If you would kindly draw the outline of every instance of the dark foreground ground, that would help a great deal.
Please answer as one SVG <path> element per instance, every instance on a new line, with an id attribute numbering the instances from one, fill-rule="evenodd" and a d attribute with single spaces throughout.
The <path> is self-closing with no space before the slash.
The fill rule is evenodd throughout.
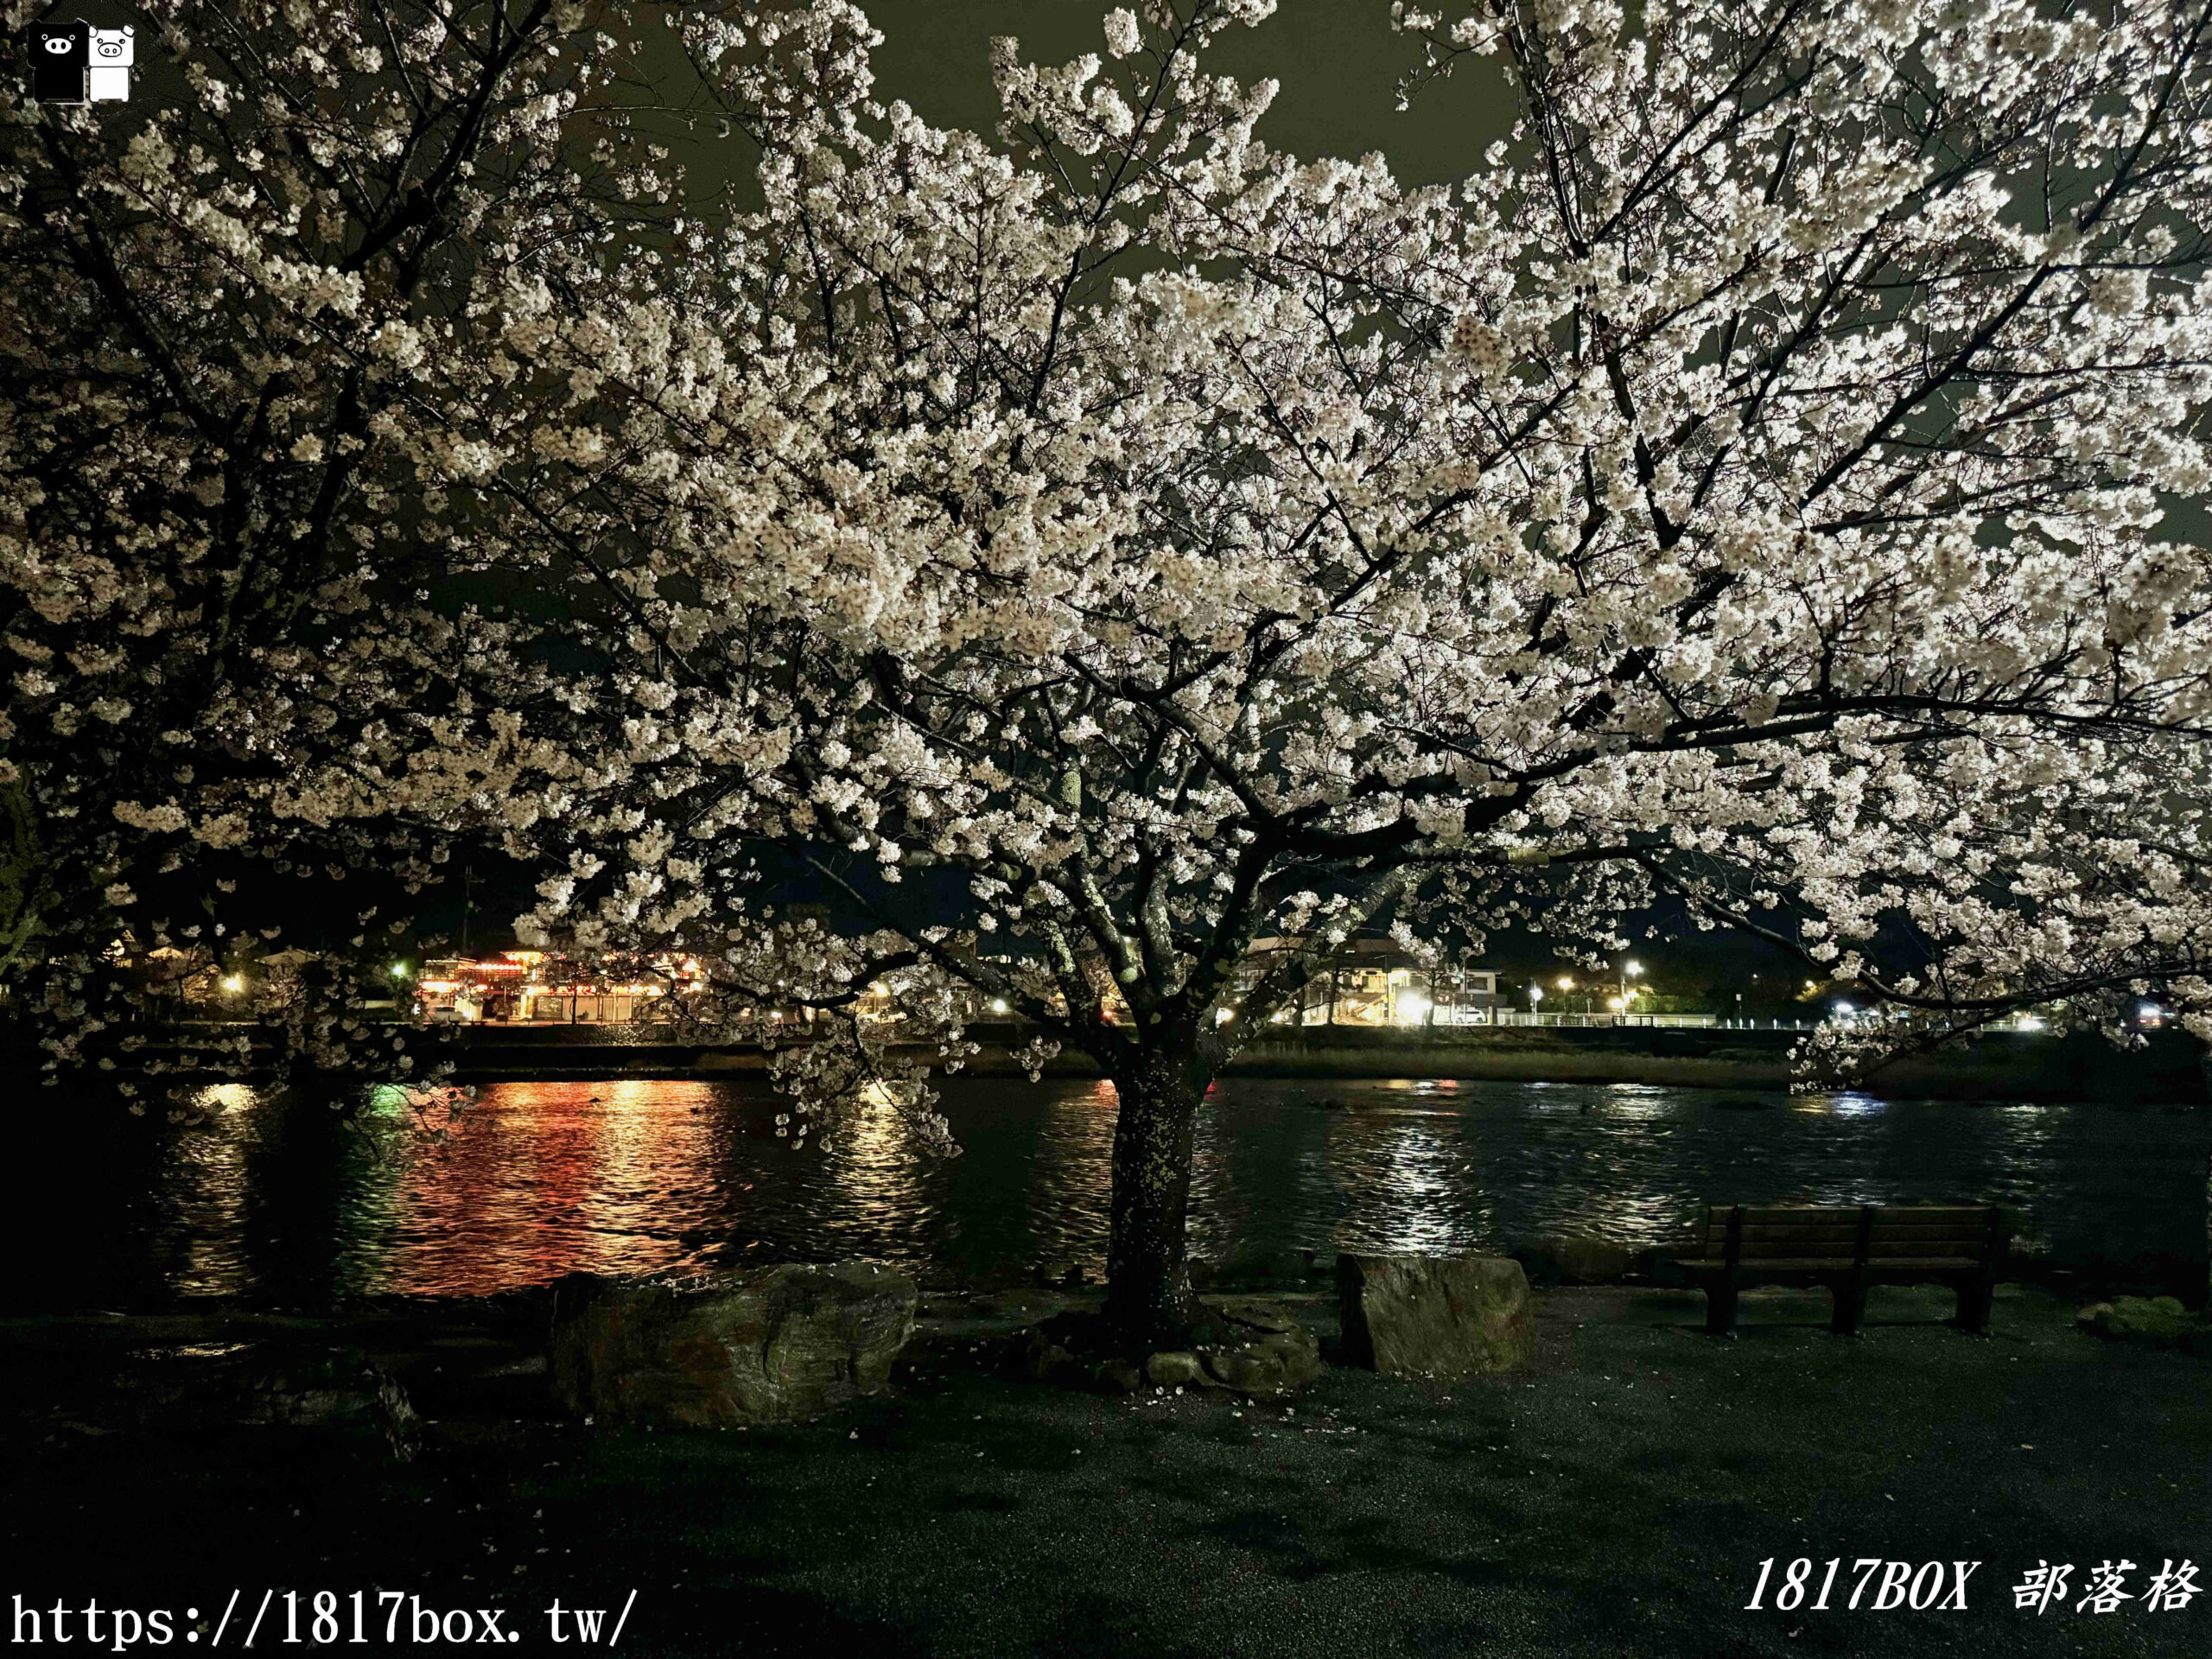
<path id="1" fill-rule="evenodd" d="M 990 1370 L 1013 1324 L 1050 1310 L 1039 1295 L 935 1302 L 897 1393 L 803 1429 L 615 1433 L 556 1422 L 542 1405 L 526 1307 L 503 1326 L 410 1313 L 355 1327 L 352 1338 L 387 1349 L 430 1423 L 418 1458 L 395 1465 L 371 1436 L 131 1426 L 99 1404 L 108 1370 L 125 1350 L 314 1333 L 296 1325 L 192 1318 L 0 1324 L 5 1465 L 0 1496 L 0 1636 L 24 1637 L 16 1609 L 69 1605 L 170 1611 L 178 1653 L 196 1607 L 205 1649 L 233 1590 L 242 1592 L 223 1649 L 274 1590 L 256 1651 L 309 1648 L 317 1591 L 336 1592 L 334 1636 L 348 1652 L 384 1649 L 391 1589 L 406 1592 L 393 1646 L 408 1647 L 415 1612 L 497 1608 L 518 1651 L 550 1649 L 548 1607 L 607 1609 L 600 1646 L 626 1603 L 620 1650 L 651 1655 L 1083 1656 L 1086 1659 L 1381 1656 L 2140 1655 L 2212 1652 L 2211 1361 L 2101 1344 L 2072 1330 L 2072 1305 L 2008 1288 L 1986 1341 L 1943 1329 L 1946 1295 L 1878 1290 L 1863 1338 L 1827 1337 L 1821 1298 L 1751 1293 L 1738 1342 L 1699 1335 L 1700 1299 L 1677 1291 L 1606 1288 L 1544 1295 L 1539 1365 L 1527 1376 L 1444 1389 L 1337 1370 L 1291 1409 L 1193 1395 L 1114 1399 L 1054 1392 Z M 1846 1609 L 1859 1558 L 1946 1562 L 1974 1561 L 1964 1611 Z M 2164 1560 L 2194 1560 L 2206 1591 L 2180 1611 L 2075 1610 L 2099 1562 L 2132 1560 L 2124 1587 L 2139 1595 Z M 1828 1611 L 1745 1611 L 1764 1559 L 1777 1558 L 1769 1607 L 1791 1558 L 1845 1558 Z M 2041 1613 L 2015 1609 L 2012 1586 L 2043 1560 L 2074 1566 L 2069 1594 Z M 300 1596 L 289 1643 L 284 1592 Z M 352 1642 L 358 1589 L 366 1642 Z"/>

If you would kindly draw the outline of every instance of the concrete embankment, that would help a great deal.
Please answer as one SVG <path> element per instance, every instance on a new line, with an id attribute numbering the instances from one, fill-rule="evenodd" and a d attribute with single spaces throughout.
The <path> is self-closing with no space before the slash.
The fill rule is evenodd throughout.
<path id="1" fill-rule="evenodd" d="M 1252 1044 L 1227 1069 L 1231 1077 L 1406 1077 L 1573 1084 L 1614 1084 L 1759 1090 L 1788 1089 L 1794 1077 L 1790 1052 L 1804 1033 L 1789 1031 L 1716 1028 L 1510 1028 L 1420 1034 L 1339 1028 Z M 1886 1097 L 2005 1101 L 2078 1100 L 2196 1104 L 2206 1099 L 2196 1045 L 2177 1033 L 2159 1033 L 2141 1051 L 2119 1051 L 2092 1034 L 1995 1033 L 1958 1049 L 1898 1061 L 1860 1085 Z M 634 1077 L 720 1077 L 762 1074 L 770 1058 L 757 1047 L 643 1041 L 639 1027 L 471 1030 L 449 1051 L 461 1081 Z M 967 1076 L 1020 1076 L 1010 1052 L 1020 1039 L 1011 1028 L 986 1028 L 970 1033 L 984 1048 L 966 1067 Z M 1086 1056 L 1069 1052 L 1045 1068 L 1056 1077 L 1096 1077 L 1098 1070 Z"/>

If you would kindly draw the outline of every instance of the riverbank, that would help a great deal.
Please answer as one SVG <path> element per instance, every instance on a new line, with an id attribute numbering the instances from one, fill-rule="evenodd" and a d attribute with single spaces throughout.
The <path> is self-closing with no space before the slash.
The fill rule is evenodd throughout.
<path id="1" fill-rule="evenodd" d="M 1764 1091 L 1787 1090 L 1795 1080 L 1790 1052 L 1807 1033 L 1769 1028 L 1472 1027 L 1420 1033 L 1334 1027 L 1253 1043 L 1239 1052 L 1223 1073 L 1228 1077 L 1403 1078 L 1669 1086 Z M 2031 1102 L 2087 1101 L 2152 1104 L 2204 1104 L 2207 1096 L 2197 1044 L 2177 1033 L 2156 1033 L 2142 1050 L 2118 1051 L 2093 1033 L 1995 1033 L 1958 1048 L 1898 1061 L 1863 1084 L 1864 1091 L 1891 1098 Z M 638 1027 L 486 1027 L 467 1031 L 449 1051 L 459 1081 L 741 1077 L 765 1073 L 769 1057 L 755 1047 L 650 1042 Z M 1010 1027 L 978 1027 L 969 1033 L 983 1051 L 967 1064 L 969 1076 L 1022 1076 L 1012 1054 L 1023 1035 Z M 1047 1077 L 1096 1077 L 1100 1072 L 1089 1057 L 1070 1051 L 1045 1066 Z"/>
<path id="2" fill-rule="evenodd" d="M 1251 1043 L 1224 1068 L 1224 1077 L 1399 1078 L 1578 1084 L 1618 1084 L 1770 1092 L 1787 1090 L 1800 1080 L 1790 1055 L 1807 1031 L 1770 1027 L 1467 1027 L 1425 1031 L 1320 1027 Z M 2209 1102 L 2199 1046 L 2180 1032 L 2153 1033 L 2142 1049 L 2118 1050 L 2094 1033 L 1991 1033 L 1958 1046 L 1895 1062 L 1859 1083 L 1859 1090 L 1888 1099 L 2203 1105 Z M 459 1084 L 639 1079 L 711 1080 L 765 1077 L 772 1056 L 756 1045 L 671 1040 L 665 1027 L 635 1025 L 399 1027 L 416 1077 L 435 1072 Z M 964 1066 L 968 1076 L 995 1079 L 1028 1075 L 1014 1055 L 1033 1033 L 1009 1025 L 980 1025 L 967 1033 L 981 1049 Z M 1045 1077 L 1095 1079 L 1102 1073 L 1087 1054 L 1067 1050 L 1042 1066 Z M 13 1046 L 0 1040 L 0 1070 L 36 1075 L 41 1060 L 16 1033 Z M 245 1081 L 272 1077 L 271 1058 L 248 1040 Z M 158 1046 L 134 1051 L 115 1076 L 124 1077 Z M 164 1084 L 217 1079 L 189 1070 L 165 1075 Z M 918 1047 L 899 1057 L 933 1063 L 934 1051 Z"/>
<path id="3" fill-rule="evenodd" d="M 1137 1656 L 1558 1655 L 1660 1659 L 1832 1653 L 2143 1656 L 2196 1651 L 2212 1610 L 2075 1611 L 2093 1566 L 2126 1558 L 2134 1593 L 2165 1558 L 2209 1561 L 2207 1361 L 2101 1344 L 2075 1332 L 2073 1303 L 2007 1286 L 1986 1340 L 1948 1331 L 1942 1293 L 1878 1289 L 1862 1339 L 1828 1338 L 1821 1296 L 1750 1292 L 1738 1343 L 1699 1335 L 1701 1300 L 1683 1291 L 1611 1286 L 1541 1295 L 1537 1362 L 1526 1374 L 1442 1389 L 1336 1369 L 1288 1408 L 1193 1394 L 1105 1398 L 1020 1382 L 1007 1373 L 1020 1329 L 1071 1300 L 1043 1292 L 931 1298 L 891 1393 L 808 1427 L 728 1433 L 606 1433 L 558 1421 L 545 1404 L 536 1305 L 526 1297 L 467 1310 L 396 1306 L 352 1319 L 343 1333 L 402 1374 L 424 1418 L 420 1456 L 398 1464 L 370 1436 L 331 1440 L 275 1428 L 176 1433 L 103 1414 L 106 1373 L 133 1351 L 328 1340 L 329 1324 L 222 1312 L 0 1325 L 10 1580 L 28 1604 L 96 1594 L 104 1606 L 197 1605 L 210 1624 L 230 1592 L 399 1590 L 437 1608 L 489 1608 L 540 1643 L 548 1605 L 619 1611 L 636 1592 L 621 1647 L 645 1655 Z M 1979 1561 L 1963 1611 L 1771 1610 L 1779 1576 L 1798 1557 Z M 2075 1564 L 2074 1591 L 2044 1614 L 2015 1610 L 2011 1587 L 2041 1559 Z M 1332 1306 L 1318 1295 L 1299 1307 L 1332 1343 Z M 1745 1610 L 1765 1559 L 1777 1561 L 1764 1611 Z"/>

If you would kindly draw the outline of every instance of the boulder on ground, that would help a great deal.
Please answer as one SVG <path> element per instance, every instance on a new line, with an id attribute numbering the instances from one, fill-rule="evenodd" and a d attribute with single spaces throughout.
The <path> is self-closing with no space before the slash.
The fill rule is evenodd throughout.
<path id="1" fill-rule="evenodd" d="M 1028 1382 L 1081 1391 L 1127 1394 L 1140 1390 L 1146 1380 L 1140 1361 L 1119 1355 L 1100 1355 L 1093 1332 L 1066 1330 L 1065 1321 L 1048 1321 L 1046 1326 L 1029 1331 L 1020 1354 L 1019 1374 Z M 1054 1325 L 1059 1325 L 1059 1335 L 1052 1334 Z"/>
<path id="2" fill-rule="evenodd" d="M 364 1430 L 382 1435 L 396 1459 L 411 1460 L 420 1446 L 420 1420 L 401 1384 L 378 1367 L 352 1353 L 342 1351 L 280 1371 L 256 1376 L 247 1398 L 246 1421 L 296 1427 Z"/>
<path id="3" fill-rule="evenodd" d="M 215 1429 L 240 1425 L 378 1435 L 401 1461 L 414 1458 L 421 1444 L 421 1421 L 402 1385 L 383 1368 L 353 1349 L 313 1350 L 239 1344 L 149 1351 L 138 1356 L 117 1380 L 121 1399 L 143 1424 Z"/>
<path id="4" fill-rule="evenodd" d="M 1178 1351 L 1165 1351 L 1151 1353 L 1144 1362 L 1145 1378 L 1159 1387 L 1197 1386 L 1207 1380 L 1198 1357 L 1195 1353 Z"/>
<path id="5" fill-rule="evenodd" d="M 1209 1382 L 1244 1395 L 1258 1397 L 1280 1397 L 1300 1392 L 1322 1372 L 1319 1343 L 1313 1332 L 1279 1305 L 1255 1299 L 1232 1299 L 1216 1305 L 1195 1352 Z"/>
<path id="6" fill-rule="evenodd" d="M 1145 1387 L 1202 1389 L 1277 1398 L 1300 1391 L 1320 1373 L 1319 1344 L 1313 1332 L 1281 1306 L 1263 1297 L 1209 1299 L 1196 1313 L 1184 1347 L 1131 1352 L 1100 1313 L 1073 1309 L 1029 1330 L 1021 1369 L 1028 1379 L 1053 1385 L 1114 1393 L 1135 1392 Z"/>
<path id="7" fill-rule="evenodd" d="M 2084 1308 L 2077 1316 L 2077 1329 L 2101 1338 L 2152 1346 L 2180 1348 L 2186 1351 L 2212 1351 L 2212 1325 L 2190 1313 L 2177 1299 L 2165 1296 L 2149 1299 L 2122 1296 Z"/>
<path id="8" fill-rule="evenodd" d="M 1619 1283 L 1637 1269 L 1637 1253 L 1630 1249 L 1603 1239 L 1576 1236 L 1548 1236 L 1536 1239 L 1511 1253 L 1514 1259 L 1521 1262 L 1530 1281 L 1584 1285 Z"/>
<path id="9" fill-rule="evenodd" d="M 1100 1388 L 1109 1393 L 1128 1394 L 1137 1392 L 1146 1381 L 1143 1371 L 1135 1361 L 1124 1357 L 1110 1357 L 1098 1362 L 1093 1375 Z"/>
<path id="10" fill-rule="evenodd" d="M 789 1265 L 696 1282 L 611 1280 L 581 1274 L 562 1282 L 556 1293 L 551 1360 L 555 1393 L 564 1407 L 602 1422 L 715 1426 L 804 1421 L 886 1386 L 893 1361 L 914 1332 L 918 1294 L 911 1277 L 867 1263 L 841 1263 L 826 1266 Z"/>
<path id="11" fill-rule="evenodd" d="M 1507 1257 L 1443 1257 L 1360 1255 L 1346 1253 L 1338 1257 L 1338 1281 L 1344 1352 L 1349 1363 L 1391 1375 L 1454 1378 L 1495 1373 L 1526 1364 L 1535 1355 L 1535 1320 L 1528 1280 L 1520 1263 Z"/>
<path id="12" fill-rule="evenodd" d="M 1314 1273 L 1316 1252 L 1311 1249 L 1249 1249 L 1240 1251 L 1228 1262 L 1211 1265 L 1203 1283 L 1194 1268 L 1192 1281 L 1194 1290 L 1257 1294 L 1264 1292 L 1302 1289 Z"/>

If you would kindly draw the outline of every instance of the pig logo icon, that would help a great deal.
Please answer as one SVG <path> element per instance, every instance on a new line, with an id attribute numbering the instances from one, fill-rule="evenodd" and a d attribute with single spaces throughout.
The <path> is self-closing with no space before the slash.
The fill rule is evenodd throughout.
<path id="1" fill-rule="evenodd" d="M 123 101 L 128 99 L 130 69 L 135 61 L 134 29 L 127 26 L 118 29 L 91 28 L 88 78 L 90 101 Z"/>
<path id="2" fill-rule="evenodd" d="M 25 31 L 31 64 L 32 96 L 41 102 L 85 103 L 92 32 L 86 22 L 35 23 Z"/>

